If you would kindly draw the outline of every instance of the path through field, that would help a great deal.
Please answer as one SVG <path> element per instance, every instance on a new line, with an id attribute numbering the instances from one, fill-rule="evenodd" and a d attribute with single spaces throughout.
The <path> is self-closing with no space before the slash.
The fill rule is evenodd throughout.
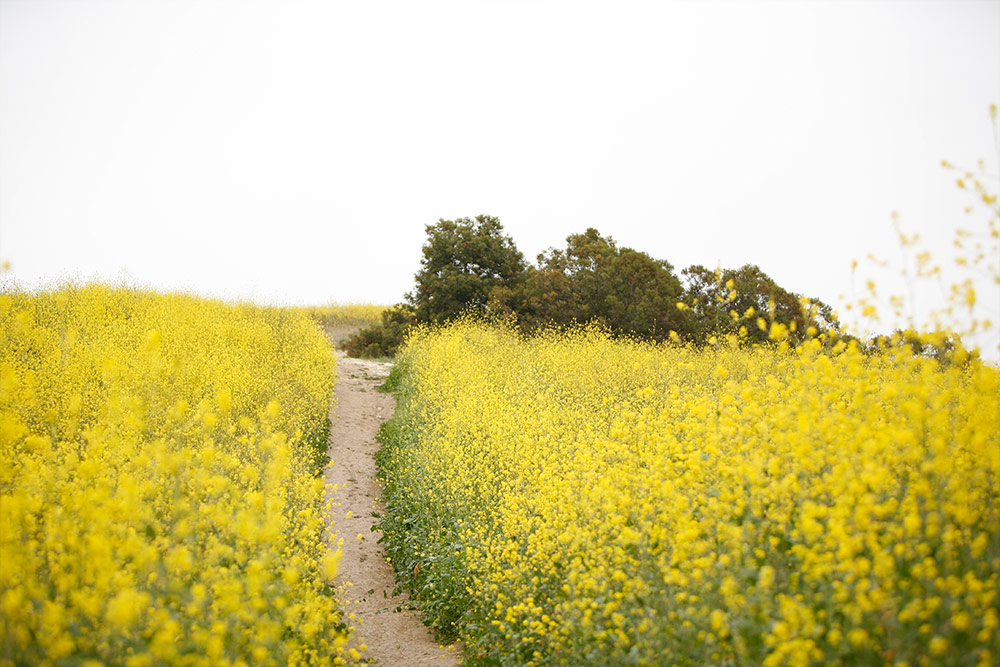
<path id="1" fill-rule="evenodd" d="M 381 488 L 376 478 L 374 456 L 377 446 L 375 439 L 380 424 L 391 416 L 396 403 L 391 395 L 375 391 L 389 373 L 392 364 L 349 358 L 338 352 L 338 378 L 331 418 L 330 453 L 332 462 L 325 475 L 329 493 L 337 504 L 333 508 L 335 527 L 343 539 L 342 554 L 337 582 L 346 611 L 357 616 L 354 646 L 367 645 L 366 657 L 383 666 L 405 666 L 458 665 L 460 661 L 456 648 L 441 648 L 419 619 L 418 612 L 407 608 L 409 600 L 405 593 L 393 597 L 394 577 L 381 546 L 377 542 L 382 533 L 371 531 L 378 519 L 373 515 L 381 512 Z M 330 491 L 329 485 L 337 485 L 336 490 Z"/>

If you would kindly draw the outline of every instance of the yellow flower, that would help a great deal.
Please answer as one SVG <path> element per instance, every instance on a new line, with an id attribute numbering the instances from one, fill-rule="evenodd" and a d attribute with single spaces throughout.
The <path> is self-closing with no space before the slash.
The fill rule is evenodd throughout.
<path id="1" fill-rule="evenodd" d="M 336 364 L 326 337 L 307 314 L 93 285 L 32 294 L 13 291 L 0 295 L 0 549 L 0 609 L 4 617 L 3 657 L 15 663 L 38 664 L 95 655 L 89 664 L 232 663 L 254 664 L 327 663 L 345 655 L 342 616 L 325 578 L 337 568 L 323 546 L 322 486 L 315 478 L 322 463 L 315 448 L 326 443 L 325 425 Z"/>
<path id="2" fill-rule="evenodd" d="M 928 648 L 931 654 L 935 656 L 941 656 L 946 654 L 948 650 L 948 640 L 940 636 L 933 636 L 928 644 Z"/>

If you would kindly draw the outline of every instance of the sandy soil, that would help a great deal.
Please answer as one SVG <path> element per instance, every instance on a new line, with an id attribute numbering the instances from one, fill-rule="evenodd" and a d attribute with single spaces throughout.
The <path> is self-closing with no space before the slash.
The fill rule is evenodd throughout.
<path id="1" fill-rule="evenodd" d="M 371 530 L 377 519 L 373 514 L 382 512 L 381 487 L 376 478 L 374 456 L 377 446 L 375 439 L 380 424 L 391 416 L 396 403 L 391 395 L 375 391 L 389 373 L 392 364 L 349 358 L 338 352 L 338 381 L 331 416 L 330 454 L 332 463 L 325 473 L 329 496 L 334 502 L 332 510 L 335 529 L 343 539 L 342 552 L 337 584 L 347 612 L 357 616 L 354 646 L 367 645 L 365 656 L 377 665 L 403 666 L 460 665 L 459 652 L 455 647 L 443 648 L 436 643 L 428 629 L 421 623 L 406 594 L 393 596 L 394 575 L 378 542 L 382 534 Z"/>

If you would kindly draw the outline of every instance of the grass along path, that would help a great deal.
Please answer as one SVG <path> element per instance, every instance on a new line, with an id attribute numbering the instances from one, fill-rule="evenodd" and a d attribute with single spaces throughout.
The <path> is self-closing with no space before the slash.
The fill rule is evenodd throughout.
<path id="1" fill-rule="evenodd" d="M 382 511 L 381 500 L 382 488 L 377 480 L 374 456 L 377 446 L 375 439 L 379 426 L 391 416 L 396 404 L 391 395 L 375 391 L 389 373 L 392 364 L 351 358 L 338 352 L 338 376 L 330 437 L 330 454 L 332 462 L 325 472 L 328 493 L 335 503 L 332 510 L 337 530 L 343 539 L 342 552 L 337 583 L 347 613 L 356 614 L 354 646 L 360 652 L 362 644 L 366 646 L 363 656 L 378 665 L 401 666 L 459 665 L 460 661 L 457 649 L 440 647 L 419 618 L 419 612 L 413 609 L 405 592 L 393 597 L 394 576 L 379 541 L 381 533 L 372 529 Z"/>

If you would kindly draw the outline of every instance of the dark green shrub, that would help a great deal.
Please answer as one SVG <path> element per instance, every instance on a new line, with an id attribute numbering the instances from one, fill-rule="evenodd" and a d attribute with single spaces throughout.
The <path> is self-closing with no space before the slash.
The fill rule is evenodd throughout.
<path id="1" fill-rule="evenodd" d="M 352 357 L 370 358 L 393 357 L 405 339 L 408 331 L 416 322 L 412 309 L 405 305 L 399 304 L 382 312 L 380 323 L 362 329 L 349 337 L 344 343 L 342 347 Z"/>

